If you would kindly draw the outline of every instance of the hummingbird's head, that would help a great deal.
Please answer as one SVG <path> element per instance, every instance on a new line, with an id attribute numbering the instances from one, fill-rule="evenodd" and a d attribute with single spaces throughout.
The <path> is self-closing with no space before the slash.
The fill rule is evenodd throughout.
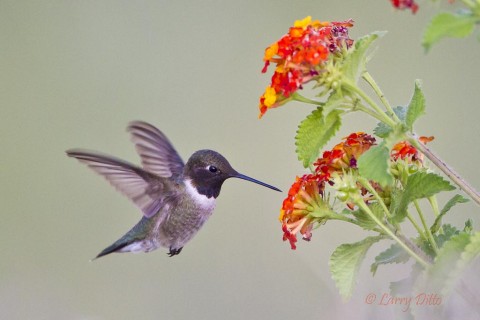
<path id="1" fill-rule="evenodd" d="M 186 179 L 191 179 L 191 182 L 198 192 L 210 198 L 212 196 L 216 198 L 219 194 L 222 185 L 225 180 L 232 177 L 247 180 L 259 184 L 277 191 L 281 191 L 279 189 L 262 182 L 239 173 L 230 165 L 226 158 L 217 152 L 212 150 L 198 150 L 190 157 L 185 166 L 184 175 Z"/>

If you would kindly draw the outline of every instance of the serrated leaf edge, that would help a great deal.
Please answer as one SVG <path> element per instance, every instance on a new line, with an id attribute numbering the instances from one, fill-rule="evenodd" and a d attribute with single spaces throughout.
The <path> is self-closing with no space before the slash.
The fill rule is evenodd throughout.
<path id="1" fill-rule="evenodd" d="M 362 263 L 368 251 L 373 244 L 384 238 L 381 236 L 371 236 L 355 243 L 343 244 L 337 247 L 332 254 L 329 260 L 329 266 L 331 275 L 341 295 L 344 300 L 348 300 L 351 296 L 356 284 L 358 273 Z M 335 264 L 333 260 L 339 249 L 346 246 L 350 247 L 355 246 L 360 246 L 363 251 L 359 256 L 354 267 L 353 275 L 347 289 L 345 287 L 339 286 L 340 281 L 337 270 L 332 269 L 334 264 Z M 365 245 L 365 247 L 361 246 Z"/>

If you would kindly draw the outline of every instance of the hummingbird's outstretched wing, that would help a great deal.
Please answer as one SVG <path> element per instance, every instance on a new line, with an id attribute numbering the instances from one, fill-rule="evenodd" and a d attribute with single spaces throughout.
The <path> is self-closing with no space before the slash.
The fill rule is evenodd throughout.
<path id="1" fill-rule="evenodd" d="M 153 126 L 145 122 L 139 121 L 134 121 L 129 123 L 127 130 L 131 134 L 131 138 L 135 145 L 137 151 L 141 158 L 142 165 L 145 170 L 150 171 L 161 177 L 176 179 L 181 176 L 184 167 L 184 163 L 166 136 L 159 130 Z"/>
<path id="2" fill-rule="evenodd" d="M 67 155 L 75 158 L 86 165 L 105 178 L 119 191 L 130 199 L 142 210 L 145 217 L 150 218 L 160 210 L 164 204 L 165 198 L 172 195 L 173 190 L 171 186 L 172 182 L 167 179 L 159 177 L 132 164 L 117 158 L 97 152 L 80 149 L 72 149 L 66 151 Z"/>

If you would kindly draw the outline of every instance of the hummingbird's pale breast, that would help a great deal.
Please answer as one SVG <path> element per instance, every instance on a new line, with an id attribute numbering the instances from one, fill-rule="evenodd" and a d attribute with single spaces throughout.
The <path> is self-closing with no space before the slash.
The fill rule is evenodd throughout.
<path id="1" fill-rule="evenodd" d="M 214 197 L 208 197 L 199 193 L 192 183 L 191 179 L 185 179 L 185 191 L 180 198 L 175 207 L 171 209 L 159 227 L 159 241 L 162 246 L 168 248 L 173 251 L 181 249 L 186 243 L 192 239 L 211 215 L 215 209 L 216 201 Z"/>
<path id="2" fill-rule="evenodd" d="M 185 188 L 186 192 L 191 199 L 192 199 L 196 206 L 202 210 L 211 211 L 213 211 L 216 205 L 216 202 L 214 197 L 210 197 L 210 198 L 205 195 L 199 193 L 195 187 L 193 186 L 192 181 L 191 179 L 185 179 Z"/>

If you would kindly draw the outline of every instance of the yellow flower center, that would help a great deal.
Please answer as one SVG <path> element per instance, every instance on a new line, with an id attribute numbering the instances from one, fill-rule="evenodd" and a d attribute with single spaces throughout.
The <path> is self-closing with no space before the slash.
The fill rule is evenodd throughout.
<path id="1" fill-rule="evenodd" d="M 308 16 L 301 20 L 296 20 L 294 23 L 294 27 L 297 28 L 301 28 L 305 29 L 307 26 L 311 24 L 311 19 L 313 18 L 310 16 Z"/>
<path id="2" fill-rule="evenodd" d="M 277 54 L 278 50 L 278 44 L 277 42 L 266 48 L 264 56 L 264 61 L 268 61 L 270 60 Z"/>
<path id="3" fill-rule="evenodd" d="M 277 97 L 275 89 L 269 86 L 269 87 L 266 88 L 264 95 L 264 102 L 263 102 L 266 107 L 270 107 L 275 104 Z"/>

